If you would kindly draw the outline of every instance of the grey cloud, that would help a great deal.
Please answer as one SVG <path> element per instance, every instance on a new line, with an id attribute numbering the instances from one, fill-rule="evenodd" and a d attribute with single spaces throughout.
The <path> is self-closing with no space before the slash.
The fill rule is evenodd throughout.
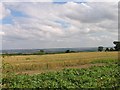
<path id="1" fill-rule="evenodd" d="M 19 3 L 15 4 L 13 3 L 9 5 L 9 3 L 5 4 L 7 8 L 10 8 L 14 10 L 14 9 L 22 12 L 29 17 L 13 17 L 13 19 L 14 23 L 12 24 L 7 25 L 3 25 L 3 30 L 5 34 L 3 40 L 4 38 L 4 42 L 3 45 L 5 45 L 5 47 L 13 42 L 17 42 L 12 46 L 8 46 L 14 48 L 20 47 L 29 48 L 36 48 L 65 47 L 70 47 L 97 46 L 101 44 L 108 45 L 113 41 L 117 39 L 117 11 L 117 7 L 111 3 L 100 3 L 102 4 L 96 3 L 88 3 L 85 5 L 71 2 L 60 5 L 62 4 L 44 3 Z M 65 28 L 63 24 L 65 24 L 66 23 L 70 24 Z M 28 47 L 25 46 L 31 44 L 29 43 L 33 43 L 35 44 Z M 60 23 L 59 23 L 55 21 L 60 21 Z"/>
<path id="2" fill-rule="evenodd" d="M 67 16 L 68 18 L 77 20 L 83 23 L 95 23 L 99 22 L 100 23 L 102 21 L 107 19 L 112 20 L 117 20 L 116 11 L 115 12 L 116 8 L 115 10 L 113 9 L 112 11 L 112 7 L 108 4 L 110 3 L 99 3 L 101 4 L 97 3 L 88 3 L 87 5 L 91 8 L 86 8 L 84 5 L 82 8 L 83 9 L 82 11 L 79 7 L 79 11 L 78 8 L 74 10 L 76 11 L 69 13 L 66 14 L 66 18 Z M 81 3 L 80 6 L 81 7 Z M 107 6 L 109 7 L 106 7 Z"/>

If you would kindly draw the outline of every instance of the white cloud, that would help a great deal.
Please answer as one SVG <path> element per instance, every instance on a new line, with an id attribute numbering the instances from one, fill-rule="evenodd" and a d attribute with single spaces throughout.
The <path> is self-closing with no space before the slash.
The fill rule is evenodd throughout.
<path id="1" fill-rule="evenodd" d="M 5 8 L 4 5 L 5 4 L 0 3 L 0 19 L 2 19 L 9 15 L 10 15 L 10 10 Z"/>
<path id="2" fill-rule="evenodd" d="M 119 2 L 119 0 L 86 0 L 86 2 Z"/>
<path id="3" fill-rule="evenodd" d="M 41 0 L 1 0 L 1 2 L 53 2 L 53 0 L 43 0 L 45 1 Z"/>
<path id="4" fill-rule="evenodd" d="M 3 35 L 5 35 L 5 33 L 1 31 L 0 32 L 0 36 Z"/>
<path id="5" fill-rule="evenodd" d="M 117 16 L 118 18 L 117 9 L 117 3 L 116 5 L 111 3 L 100 3 L 102 4 L 96 3 L 88 3 L 80 4 L 72 2 L 69 2 L 64 4 L 60 4 L 46 3 L 42 2 L 42 3 L 4 3 L 7 7 L 7 9 L 11 9 L 19 11 L 28 16 L 26 17 L 13 17 L 14 24 L 4 24 L 3 26 L 3 30 L 5 34 L 3 38 L 5 42 L 3 43 L 8 46 L 8 41 L 10 44 L 14 44 L 13 42 L 17 42 L 13 46 L 15 47 L 19 47 L 23 46 L 24 48 L 28 48 L 24 45 L 27 45 L 31 43 L 38 43 L 35 45 L 30 45 L 31 48 L 35 48 L 64 47 L 72 47 L 93 46 L 97 46 L 101 44 L 108 45 L 110 45 L 110 42 L 112 42 L 117 39 L 118 32 L 117 25 Z"/>

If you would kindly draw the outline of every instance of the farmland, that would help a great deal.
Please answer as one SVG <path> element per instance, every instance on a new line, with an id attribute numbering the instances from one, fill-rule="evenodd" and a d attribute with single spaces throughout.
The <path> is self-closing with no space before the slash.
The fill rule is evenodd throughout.
<path id="1" fill-rule="evenodd" d="M 38 55 L 12 56 L 7 56 L 3 57 L 2 62 L 3 60 L 3 80 L 2 78 L 3 83 L 3 87 L 12 88 L 88 88 L 93 87 L 95 88 L 100 87 L 104 87 L 111 88 L 119 86 L 119 82 L 118 81 L 119 79 L 118 52 L 82 52 L 78 53 L 74 53 L 60 54 L 42 55 Z"/>

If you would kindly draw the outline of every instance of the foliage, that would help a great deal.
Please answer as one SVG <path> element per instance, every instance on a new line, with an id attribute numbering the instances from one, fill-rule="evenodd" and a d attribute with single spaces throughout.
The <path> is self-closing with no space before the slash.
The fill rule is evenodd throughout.
<path id="1" fill-rule="evenodd" d="M 9 79 L 5 77 L 2 80 L 3 85 L 5 85 L 10 88 L 59 88 L 63 89 L 76 88 L 101 88 L 99 87 L 106 88 L 112 88 L 120 86 L 119 83 L 120 78 L 120 74 L 118 70 L 119 66 L 116 64 L 110 64 L 112 65 L 102 66 L 98 66 L 100 67 L 94 66 L 93 67 L 86 69 L 64 69 L 63 71 L 55 72 L 44 73 L 36 75 L 32 75 L 32 76 L 26 74 L 22 75 L 17 75 L 12 78 Z"/>
<path id="2" fill-rule="evenodd" d="M 103 51 L 103 46 L 99 46 L 98 49 L 98 51 Z"/>
<path id="3" fill-rule="evenodd" d="M 117 46 L 114 47 L 116 51 L 120 51 L 120 41 L 114 41 L 113 43 Z"/>
<path id="4" fill-rule="evenodd" d="M 70 50 L 66 50 L 65 53 L 70 53 Z"/>
<path id="5" fill-rule="evenodd" d="M 109 47 L 108 49 L 107 47 L 105 51 L 110 51 Z"/>
<path id="6" fill-rule="evenodd" d="M 110 48 L 110 51 L 114 51 L 114 49 L 112 48 Z"/>

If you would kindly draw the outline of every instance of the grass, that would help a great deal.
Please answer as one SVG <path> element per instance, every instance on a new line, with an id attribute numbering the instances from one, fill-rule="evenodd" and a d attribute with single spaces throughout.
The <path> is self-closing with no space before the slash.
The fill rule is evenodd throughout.
<path id="1" fill-rule="evenodd" d="M 28 55 L 10 56 L 6 56 L 2 59 L 3 63 L 3 65 L 4 65 L 8 64 L 6 65 L 12 68 L 5 68 L 4 67 L 3 72 L 10 71 L 10 70 L 16 73 L 20 73 L 30 71 L 38 71 L 53 70 L 61 69 L 73 66 L 78 66 L 90 63 L 102 63 L 106 62 L 106 63 L 111 61 L 112 62 L 117 62 L 118 58 L 118 52 L 82 52 L 78 53 L 74 53 L 60 54 L 41 55 Z"/>

